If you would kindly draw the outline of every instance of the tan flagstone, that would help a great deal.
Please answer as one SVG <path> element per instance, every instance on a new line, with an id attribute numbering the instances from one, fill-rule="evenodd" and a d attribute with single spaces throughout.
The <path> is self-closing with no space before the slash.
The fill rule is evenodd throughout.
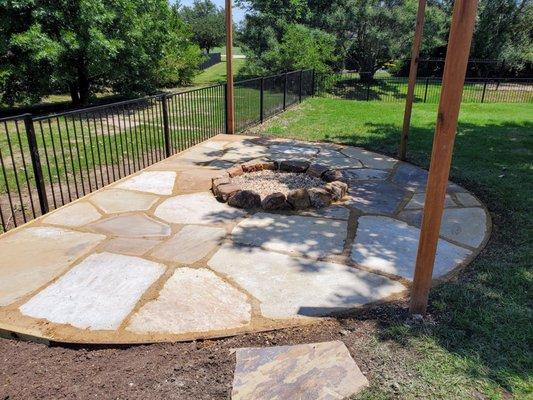
<path id="1" fill-rule="evenodd" d="M 277 400 L 294 399 L 317 400 L 340 400 L 356 394 L 370 384 L 352 358 L 346 346 L 340 341 L 259 348 L 245 348 L 237 349 L 236 356 L 236 364 L 232 392 L 232 400 Z"/>
<path id="2" fill-rule="evenodd" d="M 392 169 L 399 160 L 380 154 L 372 152 L 356 147 L 346 147 L 341 150 L 342 153 L 350 157 L 355 158 L 361 161 L 367 168 L 382 169 Z"/>
<path id="3" fill-rule="evenodd" d="M 157 245 L 161 243 L 161 241 L 156 239 L 136 238 L 125 238 L 120 237 L 109 240 L 105 244 L 103 249 L 109 252 L 121 254 L 135 256 L 141 256 L 145 254 Z"/>
<path id="4" fill-rule="evenodd" d="M 78 202 L 73 204 L 61 207 L 61 208 L 52 212 L 46 216 L 43 220 L 44 223 L 69 227 L 79 227 L 95 221 L 101 218 L 101 214 L 96 209 L 96 208 L 89 203 L 85 202 Z"/>
<path id="5" fill-rule="evenodd" d="M 249 324 L 251 317 L 251 307 L 245 295 L 226 283 L 212 272 L 206 269 L 178 268 L 165 284 L 157 299 L 146 304 L 134 315 L 127 329 L 137 333 L 166 333 L 179 334 L 193 332 L 206 332 L 216 330 L 234 329 Z"/>
<path id="6" fill-rule="evenodd" d="M 163 195 L 168 195 L 172 194 L 177 172 L 171 171 L 145 171 L 115 185 L 116 188 L 126 189 Z"/>
<path id="7" fill-rule="evenodd" d="M 118 213 L 138 211 L 144 211 L 151 208 L 160 197 L 146 193 L 141 193 L 128 190 L 116 189 L 108 189 L 91 194 L 90 201 L 92 202 L 105 212 L 108 213 Z"/>
<path id="8" fill-rule="evenodd" d="M 195 169 L 187 170 L 180 173 L 179 178 L 177 181 L 177 189 L 181 192 L 198 192 L 211 190 L 212 184 L 212 179 L 221 176 L 227 176 L 227 173 L 218 169 L 202 168 L 197 168 Z"/>
<path id="9" fill-rule="evenodd" d="M 0 306 L 5 306 L 32 292 L 63 273 L 75 260 L 89 252 L 105 239 L 105 236 L 89 233 L 76 232 L 59 228 L 39 227 L 28 227 L 1 237 L 0 244 Z"/>
<path id="10" fill-rule="evenodd" d="M 149 217 L 144 214 L 123 214 L 116 216 L 106 218 L 90 225 L 90 227 L 98 232 L 110 235 L 126 237 L 158 237 L 169 236 L 171 232 L 170 227 Z"/>
<path id="11" fill-rule="evenodd" d="M 219 228 L 195 225 L 188 225 L 181 229 L 178 233 L 155 249 L 151 254 L 154 257 L 161 260 L 180 263 L 193 263 L 203 258 L 217 247 L 221 242 L 226 234 L 225 228 Z"/>

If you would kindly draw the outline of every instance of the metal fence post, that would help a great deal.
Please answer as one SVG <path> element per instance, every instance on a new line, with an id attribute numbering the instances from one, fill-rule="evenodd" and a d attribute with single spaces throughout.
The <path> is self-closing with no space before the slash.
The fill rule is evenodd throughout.
<path id="1" fill-rule="evenodd" d="M 164 140 L 166 157 L 170 157 L 171 153 L 170 132 L 169 122 L 168 109 L 167 100 L 167 96 L 166 94 L 161 97 L 162 104 L 163 118 Z"/>
<path id="2" fill-rule="evenodd" d="M 302 96 L 303 74 L 303 70 L 300 70 L 299 77 L 299 100 L 300 104 L 302 100 Z"/>
<path id="3" fill-rule="evenodd" d="M 41 163 L 33 124 L 33 120 L 31 114 L 24 114 L 24 122 L 30 153 L 33 170 L 35 178 L 37 192 L 42 215 L 48 213 L 49 209 L 48 201 L 44 181 Z"/>
<path id="4" fill-rule="evenodd" d="M 287 109 L 286 108 L 287 89 L 288 77 L 287 71 L 284 76 L 284 84 L 283 101 L 283 110 Z"/>
<path id="5" fill-rule="evenodd" d="M 429 77 L 426 78 L 425 90 L 424 97 L 424 101 L 422 102 L 426 103 L 427 99 L 428 88 L 429 84 Z"/>
<path id="6" fill-rule="evenodd" d="M 482 92 L 481 103 L 483 103 L 485 98 L 486 90 L 488 81 L 487 78 L 484 82 L 483 90 Z"/>
<path id="7" fill-rule="evenodd" d="M 260 82 L 260 123 L 263 123 L 264 119 L 264 79 L 265 78 L 261 77 Z"/>

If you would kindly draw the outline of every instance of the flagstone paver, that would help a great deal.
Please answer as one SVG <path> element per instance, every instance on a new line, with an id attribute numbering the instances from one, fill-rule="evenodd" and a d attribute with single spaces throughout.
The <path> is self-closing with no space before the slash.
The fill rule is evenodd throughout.
<path id="1" fill-rule="evenodd" d="M 398 160 L 384 155 L 368 151 L 360 148 L 354 147 L 346 147 L 341 150 L 342 153 L 350 157 L 357 159 L 363 163 L 365 167 L 369 168 L 380 169 L 391 169 L 397 164 Z"/>
<path id="2" fill-rule="evenodd" d="M 161 241 L 156 239 L 138 238 L 128 238 L 119 237 L 108 240 L 104 245 L 104 249 L 109 252 L 127 255 L 137 256 L 141 256 L 145 254 L 157 245 L 162 243 Z"/>
<path id="3" fill-rule="evenodd" d="M 51 213 L 45 217 L 43 221 L 48 224 L 70 227 L 78 227 L 95 221 L 101 218 L 102 215 L 96 210 L 96 208 L 89 203 L 85 202 L 78 202 L 64 207 L 63 207 Z"/>
<path id="4" fill-rule="evenodd" d="M 379 154 L 356 148 L 324 143 L 309 143 L 293 140 L 258 138 L 234 135 L 218 135 L 210 140 L 177 154 L 56 210 L 0 237 L 0 329 L 58 341 L 85 343 L 124 343 L 198 339 L 291 326 L 318 317 L 403 295 L 407 289 L 401 276 L 411 280 L 415 263 L 427 171 Z M 212 177 L 227 173 L 223 170 L 247 160 L 302 159 L 309 163 L 323 162 L 341 168 L 349 185 L 348 195 L 340 202 L 319 210 L 243 211 L 218 202 L 210 191 Z M 435 269 L 436 278 L 470 261 L 486 243 L 490 228 L 490 217 L 480 201 L 457 185 L 449 183 Z"/>
<path id="5" fill-rule="evenodd" d="M 43 290 L 19 308 L 23 314 L 36 318 L 42 318 L 58 324 L 69 324 L 82 329 L 101 330 L 113 330 L 118 328 L 124 319 L 133 309 L 135 305 L 147 288 L 156 281 L 165 270 L 163 265 L 139 258 L 109 253 L 97 253 L 88 257 L 64 275 L 57 281 Z"/>
<path id="6" fill-rule="evenodd" d="M 238 243 L 263 247 L 264 249 L 302 255 L 315 258 L 323 257 L 329 255 L 342 253 L 347 232 L 347 225 L 346 221 L 341 221 L 292 215 L 271 214 L 261 212 L 254 215 L 250 218 L 244 220 L 237 225 L 232 232 L 232 239 Z"/>
<path id="7" fill-rule="evenodd" d="M 177 334 L 195 332 L 204 332 L 239 328 L 248 324 L 251 318 L 251 308 L 246 296 L 218 277 L 212 272 L 206 269 L 179 268 L 165 284 L 157 299 L 147 303 L 133 317 L 127 329 L 137 333 L 155 333 L 160 332 Z"/>
<path id="8" fill-rule="evenodd" d="M 146 193 L 141 193 L 128 190 L 116 189 L 108 189 L 97 192 L 90 196 L 90 201 L 106 213 L 118 213 L 138 211 L 144 211 L 151 208 L 160 197 Z"/>
<path id="9" fill-rule="evenodd" d="M 406 191 L 388 182 L 362 182 L 356 185 L 352 185 L 349 190 L 349 198 L 347 204 L 360 210 L 365 213 L 374 213 L 391 214 L 395 212 L 406 195 Z"/>
<path id="10" fill-rule="evenodd" d="M 400 276 L 409 279 L 413 279 L 420 230 L 405 223 L 388 217 L 378 216 L 364 216 L 359 218 L 356 236 L 352 249 L 352 260 L 363 266 L 372 270 Z M 433 275 L 435 277 L 439 277 L 445 274 L 466 260 L 471 251 L 440 239 L 438 243 Z"/>
<path id="11" fill-rule="evenodd" d="M 217 247 L 225 236 L 227 231 L 223 228 L 219 228 L 193 225 L 188 225 L 181 229 L 178 233 L 158 247 L 150 254 L 159 260 L 181 263 L 187 263 L 191 264 L 203 258 Z"/>
<path id="12" fill-rule="evenodd" d="M 171 230 L 169 226 L 153 219 L 144 214 L 124 214 L 106 218 L 88 226 L 97 232 L 111 235 L 125 237 L 159 237 L 170 236 Z"/>
<path id="13" fill-rule="evenodd" d="M 284 318 L 300 316 L 308 316 L 327 315 L 340 310 L 359 306 L 405 290 L 401 284 L 384 277 L 336 263 L 315 261 L 255 248 L 225 245 L 209 260 L 208 265 L 216 271 L 229 277 L 261 302 L 261 312 L 267 318 Z"/>
<path id="14" fill-rule="evenodd" d="M 480 245 L 485 238 L 486 230 L 486 213 L 482 208 L 478 207 L 472 208 L 451 208 L 444 211 L 441 223 L 440 235 L 446 238 L 471 247 L 476 247 Z M 420 226 L 422 219 L 422 210 L 416 211 L 405 211 L 399 214 L 401 218 L 405 220 L 413 225 Z"/>
<path id="15" fill-rule="evenodd" d="M 162 195 L 168 195 L 172 194 L 174 184 L 176 177 L 176 172 L 172 171 L 146 171 L 132 177 L 115 185 L 115 187 L 119 188 L 151 193 Z"/>
<path id="16" fill-rule="evenodd" d="M 28 227 L 1 237 L 0 243 L 0 306 L 4 306 L 12 303 L 23 296 L 32 292 L 57 277 L 67 269 L 72 262 L 89 252 L 105 239 L 105 236 L 89 233 L 76 232 L 59 228 L 39 227 Z"/>
<path id="17" fill-rule="evenodd" d="M 207 192 L 176 196 L 168 199 L 158 206 L 155 212 L 156 217 L 171 223 L 188 224 L 217 224 L 244 217 L 245 213 L 242 211 L 229 206 L 227 204 L 218 202 L 211 193 Z"/>
<path id="18" fill-rule="evenodd" d="M 383 180 L 387 179 L 390 174 L 387 170 L 362 168 L 360 169 L 349 169 L 342 171 L 344 176 L 348 181 L 369 180 Z"/>
<path id="19" fill-rule="evenodd" d="M 277 400 L 294 399 L 317 400 L 339 400 L 354 395 L 369 385 L 368 381 L 352 358 L 346 346 L 340 341 L 260 348 L 242 348 L 236 350 L 236 364 L 232 392 L 232 400 Z"/>

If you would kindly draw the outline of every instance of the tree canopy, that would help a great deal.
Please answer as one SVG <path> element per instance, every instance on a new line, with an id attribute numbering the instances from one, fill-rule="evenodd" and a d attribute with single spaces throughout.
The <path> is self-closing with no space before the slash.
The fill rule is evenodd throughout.
<path id="1" fill-rule="evenodd" d="M 225 40 L 225 25 L 224 10 L 218 7 L 210 0 L 195 0 L 192 6 L 188 7 L 181 7 L 180 12 L 183 18 L 191 27 L 193 34 L 194 41 L 203 49 L 208 53 L 212 48 L 223 45 Z"/>
<path id="2" fill-rule="evenodd" d="M 130 95 L 150 92 L 159 87 L 189 81 L 201 59 L 200 49 L 192 42 L 190 30 L 165 0 L 19 0 L 0 2 L 0 52 L 0 93 L 4 102 L 11 104 L 18 102 L 33 103 L 50 92 L 69 91 L 74 103 L 87 104 L 92 94 L 99 90 L 107 90 Z"/>

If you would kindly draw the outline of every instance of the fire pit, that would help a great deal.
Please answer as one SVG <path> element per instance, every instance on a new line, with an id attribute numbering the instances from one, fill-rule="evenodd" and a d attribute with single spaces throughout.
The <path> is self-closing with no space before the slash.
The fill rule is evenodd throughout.
<path id="1" fill-rule="evenodd" d="M 312 207 L 321 208 L 329 206 L 332 202 L 339 201 L 346 195 L 348 188 L 340 171 L 321 164 L 297 160 L 277 161 L 253 161 L 233 166 L 227 170 L 225 176 L 213 179 L 212 186 L 213 193 L 219 201 L 226 202 L 231 206 L 246 209 L 261 208 L 265 210 L 274 210 L 293 209 L 300 210 Z"/>

